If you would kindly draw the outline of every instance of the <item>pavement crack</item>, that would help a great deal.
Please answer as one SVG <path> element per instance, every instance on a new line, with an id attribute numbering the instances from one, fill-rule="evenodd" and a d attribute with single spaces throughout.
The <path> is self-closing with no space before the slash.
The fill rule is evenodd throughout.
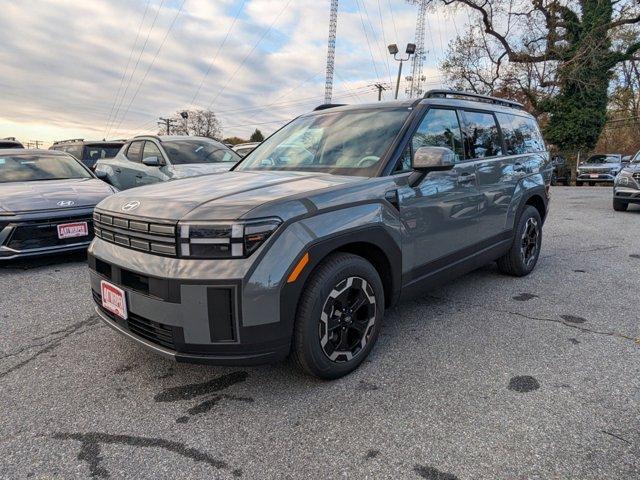
<path id="1" fill-rule="evenodd" d="M 613 437 L 626 443 L 630 445 L 632 444 L 631 442 L 620 436 L 610 432 L 603 430 L 601 430 L 602 432 L 603 433 Z"/>
<path id="2" fill-rule="evenodd" d="M 547 322 L 559 324 L 569 328 L 576 329 L 588 333 L 619 338 L 631 341 L 640 345 L 640 337 L 632 337 L 618 332 L 597 330 L 576 324 L 574 319 L 579 318 L 568 315 L 563 315 L 564 318 L 557 319 L 551 318 L 534 316 L 508 310 L 497 309 L 484 305 L 466 302 L 459 302 L 454 300 L 441 297 L 429 296 L 429 298 L 433 298 L 439 300 L 444 300 L 459 304 L 462 303 L 463 306 L 474 308 L 479 308 L 487 311 L 518 316 L 531 320 L 542 322 Z"/>
<path id="3" fill-rule="evenodd" d="M 188 447 L 182 442 L 168 440 L 161 438 L 154 438 L 125 435 L 117 435 L 97 432 L 75 433 L 57 432 L 52 437 L 59 440 L 75 440 L 82 443 L 77 458 L 86 461 L 89 465 L 91 477 L 109 478 L 109 471 L 102 466 L 101 445 L 123 445 L 138 448 L 160 448 L 200 463 L 204 463 L 218 469 L 229 469 L 229 465 L 225 462 L 215 458 L 210 455 L 195 448 Z M 238 470 L 233 470 L 234 476 L 237 475 Z"/>
<path id="4" fill-rule="evenodd" d="M 11 373 L 24 367 L 42 355 L 51 352 L 61 345 L 63 341 L 72 335 L 84 333 L 92 329 L 83 327 L 89 327 L 98 324 L 98 319 L 94 314 L 85 320 L 75 323 L 60 331 L 62 334 L 55 338 L 45 342 L 34 343 L 26 346 L 14 352 L 7 354 L 0 358 L 2 360 L 16 356 L 28 350 L 40 347 L 43 347 L 32 355 L 24 360 L 14 365 L 8 369 L 0 372 L 0 379 Z"/>

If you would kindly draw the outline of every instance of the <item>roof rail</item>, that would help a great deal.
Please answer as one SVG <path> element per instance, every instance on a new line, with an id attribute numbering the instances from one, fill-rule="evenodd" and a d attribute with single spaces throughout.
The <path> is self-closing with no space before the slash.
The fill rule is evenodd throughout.
<path id="1" fill-rule="evenodd" d="M 316 111 L 328 109 L 343 106 L 347 104 L 322 104 L 313 109 Z"/>
<path id="2" fill-rule="evenodd" d="M 518 102 L 510 100 L 474 93 L 462 91 L 448 90 L 436 90 L 428 90 L 423 98 L 436 98 L 459 97 L 463 97 L 463 99 L 469 99 L 471 100 L 505 106 L 520 109 L 524 109 L 524 105 Z"/>
<path id="3" fill-rule="evenodd" d="M 69 143 L 76 142 L 80 142 L 85 140 L 82 138 L 78 138 L 80 139 L 68 139 L 64 140 L 54 141 L 53 144 Z"/>
<path id="4" fill-rule="evenodd" d="M 4 137 L 6 138 L 2 138 L 1 140 L 14 141 L 16 141 L 16 137 Z"/>

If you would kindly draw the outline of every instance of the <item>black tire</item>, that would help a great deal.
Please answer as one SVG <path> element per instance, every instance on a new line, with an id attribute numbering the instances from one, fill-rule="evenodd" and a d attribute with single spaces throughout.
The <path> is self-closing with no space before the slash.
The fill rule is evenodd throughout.
<path id="1" fill-rule="evenodd" d="M 554 173 L 553 172 L 550 183 L 552 187 L 553 186 L 557 186 L 558 184 L 558 179 L 556 174 Z"/>
<path id="2" fill-rule="evenodd" d="M 381 328 L 384 312 L 384 290 L 379 274 L 373 266 L 363 258 L 356 255 L 341 252 L 332 254 L 320 263 L 310 277 L 303 291 L 299 303 L 294 328 L 292 355 L 294 361 L 300 369 L 309 374 L 324 379 L 336 379 L 348 374 L 358 367 L 367 356 L 375 344 Z M 350 314 L 349 309 L 349 296 L 352 290 L 359 300 L 354 299 L 354 303 L 364 303 Z M 353 350 L 340 350 L 342 340 L 353 345 Z M 359 341 L 360 332 L 363 332 Z"/>
<path id="3" fill-rule="evenodd" d="M 620 211 L 622 212 L 627 211 L 628 206 L 628 202 L 613 198 L 613 209 L 616 211 Z"/>
<path id="4" fill-rule="evenodd" d="M 576 181 L 576 186 L 578 187 L 580 187 L 584 184 L 580 181 Z"/>
<path id="5" fill-rule="evenodd" d="M 510 275 L 519 277 L 528 275 L 535 268 L 540 252 L 542 241 L 542 223 L 540 215 L 537 209 L 527 204 L 522 212 L 516 226 L 514 238 L 513 242 L 508 252 L 496 261 L 500 272 Z M 535 241 L 530 236 L 529 232 L 531 228 L 535 228 Z M 535 249 L 531 244 L 535 242 Z"/>
<path id="6" fill-rule="evenodd" d="M 596 186 L 596 182 L 589 182 L 589 186 Z"/>

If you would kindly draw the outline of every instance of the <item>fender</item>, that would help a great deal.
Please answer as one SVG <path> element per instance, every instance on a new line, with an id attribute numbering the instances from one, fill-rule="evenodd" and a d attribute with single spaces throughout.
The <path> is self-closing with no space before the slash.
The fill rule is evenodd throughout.
<path id="1" fill-rule="evenodd" d="M 292 330 L 299 300 L 305 285 L 314 269 L 332 252 L 340 250 L 353 244 L 363 243 L 371 245 L 384 252 L 385 258 L 380 260 L 386 262 L 389 267 L 389 278 L 382 278 L 383 282 L 388 289 L 386 297 L 386 307 L 388 308 L 396 302 L 400 295 L 402 273 L 401 268 L 401 248 L 392 237 L 383 227 L 375 226 L 371 227 L 359 227 L 341 232 L 335 235 L 321 238 L 314 242 L 304 251 L 300 252 L 293 263 L 288 269 L 286 277 L 288 277 L 305 253 L 309 253 L 309 261 L 296 281 L 292 283 L 284 283 L 280 293 L 280 322 Z M 349 250 L 347 250 L 358 255 L 358 250 Z"/>

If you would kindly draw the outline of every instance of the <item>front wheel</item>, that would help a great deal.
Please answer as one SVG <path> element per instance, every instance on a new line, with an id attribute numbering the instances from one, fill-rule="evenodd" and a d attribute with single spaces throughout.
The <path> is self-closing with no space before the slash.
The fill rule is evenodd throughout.
<path id="1" fill-rule="evenodd" d="M 616 211 L 627 211 L 628 206 L 628 202 L 625 202 L 621 200 L 613 198 L 613 209 Z"/>
<path id="2" fill-rule="evenodd" d="M 334 253 L 325 259 L 311 275 L 300 298 L 294 329 L 293 359 L 303 371 L 311 375 L 325 379 L 334 379 L 342 377 L 357 368 L 367 356 L 376 342 L 381 327 L 385 307 L 383 286 L 379 275 L 375 268 L 363 258 L 356 255 L 344 253 Z"/>
<path id="3" fill-rule="evenodd" d="M 537 209 L 532 206 L 526 205 L 519 219 L 515 232 L 514 240 L 510 249 L 504 256 L 498 259 L 497 264 L 500 271 L 509 275 L 516 276 L 526 276 L 535 268 L 540 252 L 542 240 L 542 223 L 540 215 Z"/>

